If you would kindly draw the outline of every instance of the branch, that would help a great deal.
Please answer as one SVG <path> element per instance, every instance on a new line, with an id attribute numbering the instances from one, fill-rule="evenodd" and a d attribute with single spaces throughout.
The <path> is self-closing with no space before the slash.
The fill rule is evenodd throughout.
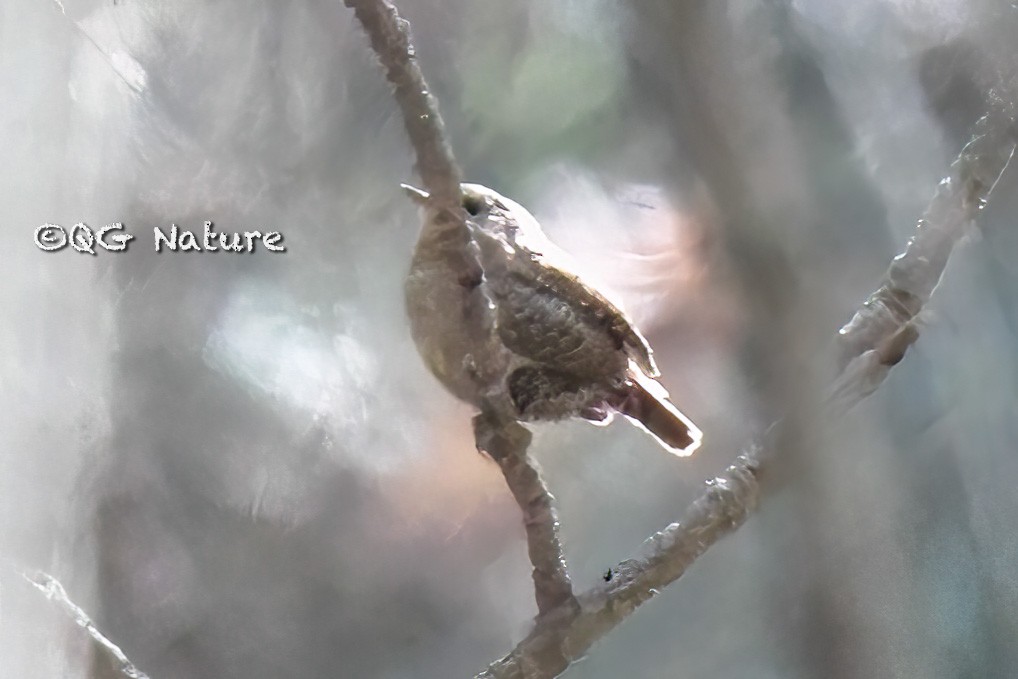
<path id="1" fill-rule="evenodd" d="M 742 455 L 723 473 L 707 483 L 705 491 L 689 506 L 680 520 L 654 535 L 644 543 L 645 557 L 621 562 L 609 582 L 592 588 L 577 598 L 577 605 L 563 605 L 539 617 L 533 631 L 509 654 L 478 675 L 475 679 L 545 679 L 557 676 L 574 662 L 585 655 L 593 644 L 666 586 L 680 577 L 696 559 L 723 536 L 739 528 L 756 505 L 759 489 L 757 478 L 759 450 L 755 448 Z"/>
<path id="2" fill-rule="evenodd" d="M 344 0 L 344 4 L 352 9 L 368 35 L 372 48 L 381 62 L 403 116 L 405 127 L 417 158 L 416 168 L 435 208 L 445 208 L 443 219 L 462 219 L 460 205 L 460 171 L 447 141 L 437 103 L 430 91 L 416 60 L 408 22 L 400 17 L 396 8 L 386 0 Z M 541 478 L 539 468 L 526 452 L 532 436 L 525 428 L 514 422 L 501 422 L 482 414 L 474 419 L 475 439 L 479 450 L 486 452 L 499 464 L 508 486 L 523 514 L 539 615 L 561 606 L 576 606 L 558 535 L 558 521 L 553 498 Z"/>
<path id="3" fill-rule="evenodd" d="M 85 629 L 94 641 L 94 647 L 101 658 L 116 672 L 132 679 L 149 679 L 148 675 L 139 670 L 126 656 L 120 648 L 106 637 L 95 625 L 87 614 L 69 598 L 62 584 L 52 576 L 42 571 L 37 571 L 31 575 L 21 574 L 26 581 L 40 591 L 49 599 L 56 602 L 65 613 L 72 618 L 77 625 Z"/>
<path id="4" fill-rule="evenodd" d="M 988 114 L 975 123 L 971 140 L 951 166 L 950 175 L 941 182 L 904 252 L 895 257 L 883 282 L 839 332 L 843 369 L 834 382 L 827 400 L 829 417 L 840 415 L 878 388 L 892 366 L 898 363 L 919 334 L 913 320 L 930 298 L 942 275 L 951 251 L 983 207 L 1015 151 L 1016 131 L 1013 106 L 997 99 Z M 532 631 L 511 653 L 489 666 L 475 679 L 544 679 L 558 676 L 575 661 L 585 656 L 593 644 L 666 586 L 680 577 L 699 556 L 725 535 L 738 528 L 756 506 L 759 493 L 758 475 L 774 454 L 772 442 L 751 445 L 724 473 L 706 483 L 706 488 L 679 520 L 649 538 L 644 545 L 645 557 L 622 562 L 613 581 L 595 586 L 577 597 L 577 605 L 563 604 L 539 616 Z"/>
<path id="5" fill-rule="evenodd" d="M 355 15 L 368 35 L 372 48 L 380 60 L 402 114 L 404 125 L 417 158 L 416 169 L 436 206 L 450 207 L 455 213 L 459 206 L 461 173 L 445 135 L 445 130 L 436 99 L 432 95 L 416 60 L 416 52 L 411 40 L 410 25 L 387 0 L 344 0 L 344 4 L 354 10 Z"/>
<path id="6" fill-rule="evenodd" d="M 500 422 L 484 414 L 474 417 L 474 432 L 478 449 L 490 455 L 500 467 L 510 490 L 521 510 L 527 538 L 529 555 L 532 565 L 536 600 L 540 616 L 559 606 L 575 608 L 577 604 L 574 597 L 558 533 L 559 522 L 554 506 L 554 499 L 541 478 L 539 466 L 526 452 L 532 437 L 523 426 L 515 422 Z"/>
<path id="7" fill-rule="evenodd" d="M 905 250 L 893 260 L 880 286 L 861 306 L 850 321 L 839 332 L 841 374 L 836 379 L 828 396 L 828 403 L 835 413 L 845 411 L 874 391 L 919 335 L 914 319 L 929 300 L 941 279 L 951 252 L 958 241 L 969 230 L 1014 155 L 1016 138 L 1014 105 L 992 94 L 990 111 L 975 123 L 968 142 L 951 166 L 949 174 L 940 183 Z"/>

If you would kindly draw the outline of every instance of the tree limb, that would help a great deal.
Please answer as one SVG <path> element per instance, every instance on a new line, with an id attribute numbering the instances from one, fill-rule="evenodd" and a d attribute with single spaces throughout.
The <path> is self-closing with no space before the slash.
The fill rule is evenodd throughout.
<path id="1" fill-rule="evenodd" d="M 399 15 L 396 7 L 386 0 L 344 0 L 344 4 L 352 9 L 368 36 L 373 50 L 380 60 L 402 114 L 404 124 L 417 159 L 416 169 L 435 206 L 457 208 L 459 204 L 461 173 L 445 135 L 444 125 L 435 99 L 432 95 L 416 60 L 416 52 L 411 40 L 409 23 Z"/>
<path id="2" fill-rule="evenodd" d="M 660 589 L 679 578 L 696 559 L 723 536 L 739 528 L 756 505 L 759 489 L 757 478 L 759 461 L 757 448 L 751 448 L 723 473 L 708 482 L 705 490 L 686 510 L 681 519 L 649 538 L 644 544 L 645 557 L 621 562 L 609 582 L 594 587 L 579 596 L 575 606 L 563 605 L 539 617 L 532 632 L 508 655 L 488 667 L 475 679 L 548 679 L 559 675 L 573 662 L 584 656 L 593 644 L 625 619 L 640 605 L 659 593 Z"/>
<path id="3" fill-rule="evenodd" d="M 459 182 L 461 174 L 448 142 L 436 100 L 432 95 L 416 61 L 409 24 L 387 0 L 344 0 L 344 4 L 353 9 L 382 65 L 402 113 L 405 127 L 417 158 L 416 168 L 429 195 L 429 202 L 444 213 L 444 219 L 461 219 Z M 523 515 L 539 613 L 543 614 L 559 606 L 575 607 L 575 602 L 558 535 L 558 521 L 553 498 L 541 478 L 539 468 L 526 452 L 532 436 L 525 428 L 514 422 L 501 422 L 481 414 L 474 419 L 475 438 L 478 448 L 489 454 L 498 464 Z"/>
<path id="4" fill-rule="evenodd" d="M 445 218 L 459 218 L 460 171 L 447 140 L 436 100 L 432 95 L 416 61 L 409 24 L 387 0 L 344 0 L 344 4 L 353 9 L 385 71 L 402 114 L 406 129 L 417 158 L 416 168 L 435 207 L 444 208 Z M 541 614 L 561 605 L 576 605 L 558 536 L 558 522 L 551 495 L 541 478 L 539 468 L 526 452 L 531 438 L 527 430 L 515 422 L 499 422 L 482 414 L 474 419 L 475 437 L 478 448 L 486 452 L 499 464 L 507 483 L 523 514 L 533 572 L 537 605 Z"/>
<path id="5" fill-rule="evenodd" d="M 919 331 L 914 321 L 940 281 L 952 249 L 973 223 L 1014 154 L 1016 135 L 1014 104 L 991 93 L 991 110 L 974 124 L 969 141 L 952 164 L 948 176 L 942 180 L 903 252 L 894 258 L 880 286 L 861 306 L 850 321 L 838 333 L 841 373 L 835 381 L 828 396 L 829 405 L 836 412 L 844 412 L 876 389 L 886 376 L 892 366 L 902 359 L 908 347 L 918 339 Z"/>
<path id="6" fill-rule="evenodd" d="M 545 485 L 536 462 L 526 453 L 532 434 L 517 422 L 500 422 L 484 414 L 474 417 L 474 432 L 478 449 L 490 455 L 500 467 L 509 488 L 521 510 L 526 533 L 539 615 L 543 615 L 557 607 L 575 608 L 577 603 L 574 597 L 558 533 L 559 524 L 553 497 Z"/>

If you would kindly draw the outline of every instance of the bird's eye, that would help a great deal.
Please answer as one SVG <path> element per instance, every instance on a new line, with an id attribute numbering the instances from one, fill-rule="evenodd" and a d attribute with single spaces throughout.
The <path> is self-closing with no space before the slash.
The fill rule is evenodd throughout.
<path id="1" fill-rule="evenodd" d="M 463 208 L 472 216 L 476 216 L 483 210 L 483 200 L 479 197 L 475 195 L 465 195 L 462 204 Z"/>

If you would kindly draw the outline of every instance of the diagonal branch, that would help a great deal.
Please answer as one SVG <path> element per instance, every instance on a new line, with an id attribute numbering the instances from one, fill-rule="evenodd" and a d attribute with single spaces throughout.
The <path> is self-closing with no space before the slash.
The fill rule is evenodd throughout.
<path id="1" fill-rule="evenodd" d="M 455 210 L 459 205 L 461 173 L 445 135 L 444 124 L 438 109 L 438 104 L 431 92 L 416 60 L 416 52 L 411 40 L 409 23 L 399 15 L 396 7 L 386 0 L 344 0 L 344 4 L 352 9 L 368 36 L 373 50 L 380 60 L 401 111 L 405 127 L 417 158 L 416 167 L 424 185 L 438 206 L 447 206 Z"/>
<path id="2" fill-rule="evenodd" d="M 558 533 L 558 520 L 553 497 L 542 480 L 539 467 L 526 452 L 532 437 L 523 426 L 515 422 L 500 422 L 484 414 L 474 417 L 474 431 L 478 449 L 490 455 L 500 467 L 510 490 L 521 510 L 527 538 L 529 556 L 532 564 L 536 599 L 540 616 L 559 606 L 573 609 L 576 605 Z"/>
<path id="3" fill-rule="evenodd" d="M 849 323 L 838 332 L 844 366 L 827 397 L 828 416 L 837 416 L 874 391 L 919 335 L 913 320 L 930 298 L 944 271 L 950 252 L 983 207 L 1016 150 L 1015 112 L 1010 104 L 997 100 L 989 113 L 976 123 L 970 141 L 952 165 L 950 175 L 942 181 L 903 253 L 897 256 L 877 291 L 866 300 Z M 577 597 L 578 606 L 562 605 L 538 617 L 534 629 L 514 650 L 479 674 L 475 679 L 546 679 L 560 675 L 569 665 L 586 655 L 592 645 L 668 584 L 678 579 L 699 556 L 725 535 L 738 528 L 757 504 L 759 492 L 758 476 L 775 453 L 772 436 L 766 443 L 751 445 L 726 471 L 708 482 L 704 491 L 687 509 L 681 519 L 649 538 L 644 544 L 645 557 L 622 562 L 613 581 L 595 586 Z"/>
<path id="4" fill-rule="evenodd" d="M 147 675 L 136 667 L 127 657 L 120 648 L 99 630 L 89 616 L 76 604 L 70 599 L 61 583 L 49 574 L 40 571 L 22 575 L 26 581 L 41 592 L 49 599 L 53 601 L 79 626 L 86 630 L 93 641 L 93 646 L 98 657 L 114 672 L 132 679 L 150 679 Z"/>
<path id="5" fill-rule="evenodd" d="M 991 94 L 992 105 L 989 112 L 977 121 L 971 130 L 970 139 L 951 166 L 949 174 L 940 183 L 905 250 L 893 260 L 880 286 L 861 306 L 850 321 L 839 332 L 841 373 L 832 386 L 828 401 L 833 409 L 843 412 L 874 391 L 919 335 L 914 319 L 929 300 L 943 273 L 953 247 L 975 221 L 1014 154 L 1016 138 L 1015 115 L 1013 104 Z"/>
<path id="6" fill-rule="evenodd" d="M 408 23 L 388 0 L 344 0 L 344 4 L 353 9 L 383 67 L 403 116 L 404 124 L 417 158 L 416 168 L 431 198 L 432 206 L 443 209 L 445 219 L 462 219 L 459 203 L 460 171 L 447 140 L 436 100 L 432 95 L 417 63 Z M 526 454 L 531 434 L 516 422 L 499 422 L 482 414 L 474 419 L 475 437 L 478 448 L 489 454 L 500 466 L 509 488 L 522 511 L 527 538 L 539 615 L 561 606 L 576 607 L 558 533 L 558 519 L 553 505 L 554 499 L 545 486 L 536 463 Z"/>

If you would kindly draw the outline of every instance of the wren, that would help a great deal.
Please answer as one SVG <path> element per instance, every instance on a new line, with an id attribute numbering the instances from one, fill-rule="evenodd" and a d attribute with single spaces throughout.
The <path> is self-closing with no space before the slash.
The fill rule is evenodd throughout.
<path id="1" fill-rule="evenodd" d="M 536 219 L 521 205 L 482 185 L 462 184 L 462 214 L 454 215 L 433 205 L 425 192 L 404 185 L 408 193 L 422 208 L 423 224 L 404 289 L 413 339 L 428 368 L 454 396 L 497 418 L 525 422 L 558 420 L 575 416 L 603 424 L 619 412 L 652 434 L 668 451 L 685 457 L 701 444 L 702 432 L 670 402 L 646 340 L 620 308 L 570 270 L 568 257 L 546 237 Z"/>

